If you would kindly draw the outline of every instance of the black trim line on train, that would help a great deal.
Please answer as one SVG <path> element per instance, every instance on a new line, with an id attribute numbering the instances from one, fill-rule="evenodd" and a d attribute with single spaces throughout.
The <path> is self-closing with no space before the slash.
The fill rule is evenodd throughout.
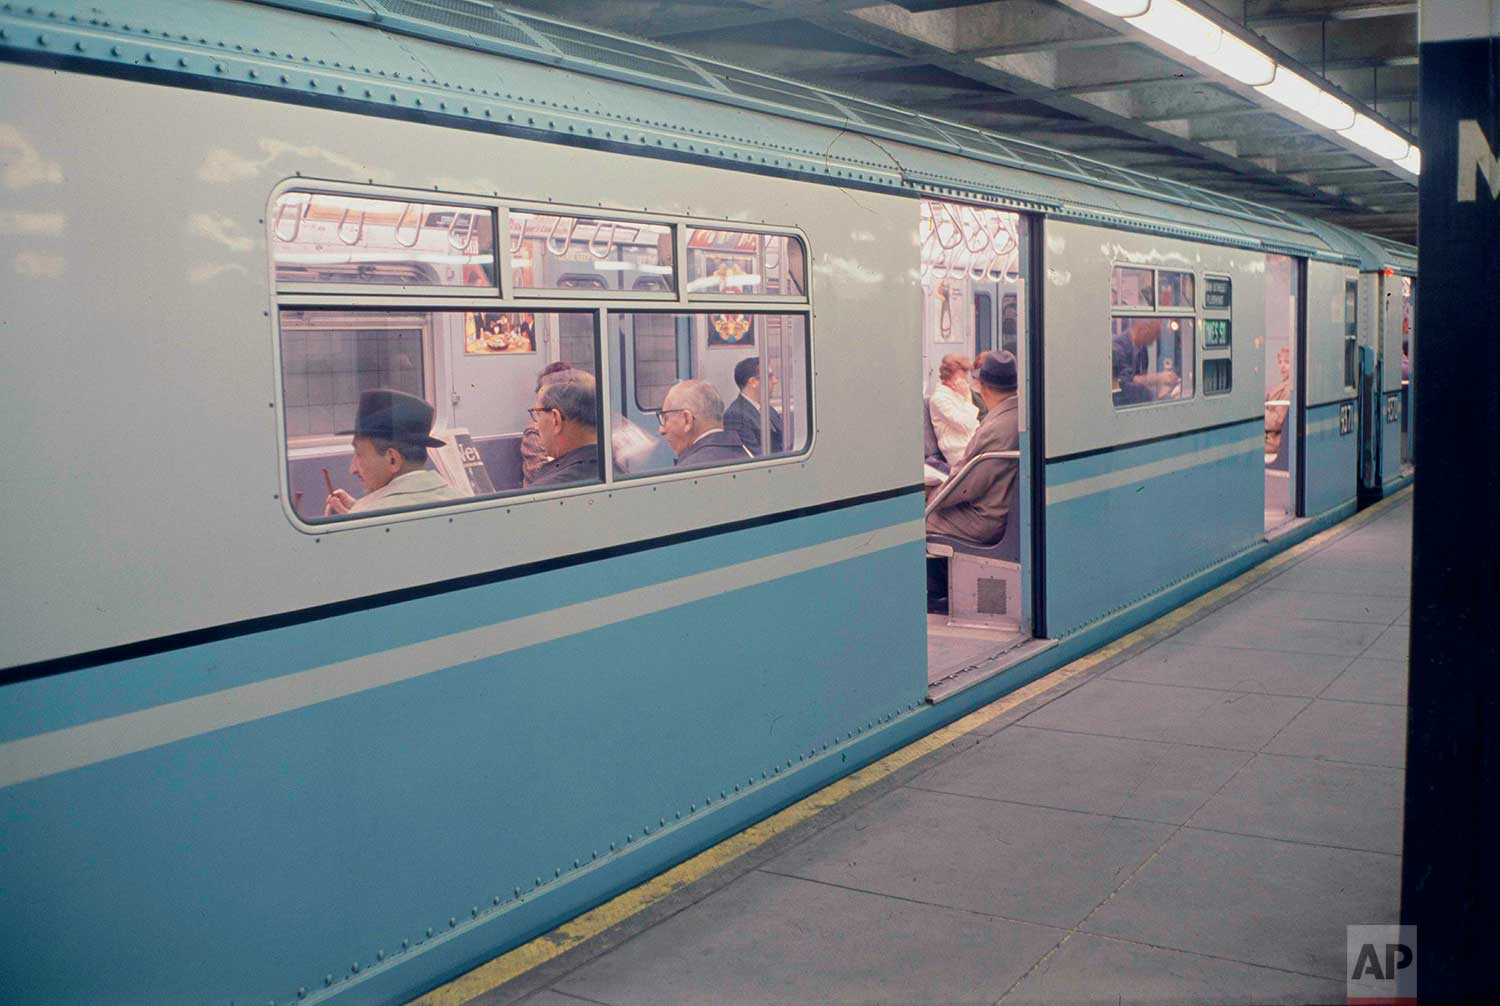
<path id="1" fill-rule="evenodd" d="M 1045 360 L 1045 305 L 1042 283 L 1031 282 L 1027 300 L 1029 344 L 1026 348 L 1029 373 L 1028 395 L 1030 435 L 1029 456 L 1031 499 L 1031 601 L 1033 638 L 1047 638 L 1046 571 L 1046 541 Z M 1039 215 L 1028 217 L 1028 258 L 1025 275 L 1036 275 L 1044 266 L 1045 239 L 1044 230 L 1047 222 Z"/>
<path id="2" fill-rule="evenodd" d="M 1296 289 L 1298 308 L 1296 323 L 1296 377 L 1292 418 L 1295 422 L 1295 437 L 1294 448 L 1295 470 L 1292 506 L 1294 517 L 1304 519 L 1307 515 L 1307 459 L 1306 446 L 1307 386 L 1309 351 L 1309 262 L 1305 257 L 1292 260 L 1298 265 Z"/>
<path id="3" fill-rule="evenodd" d="M 1193 435 L 1215 431 L 1235 426 L 1251 423 L 1264 423 L 1263 414 L 1251 417 L 1223 422 L 1213 425 L 1175 432 L 1129 442 L 1074 453 L 1046 459 L 1045 464 L 1057 464 L 1123 451 Z"/>
<path id="4" fill-rule="evenodd" d="M 316 606 L 295 611 L 264 616 L 23 664 L 0 670 L 0 686 L 62 674 L 358 612 L 497 583 L 698 540 L 875 503 L 923 492 L 921 483 L 697 529 L 670 534 L 496 570 Z"/>

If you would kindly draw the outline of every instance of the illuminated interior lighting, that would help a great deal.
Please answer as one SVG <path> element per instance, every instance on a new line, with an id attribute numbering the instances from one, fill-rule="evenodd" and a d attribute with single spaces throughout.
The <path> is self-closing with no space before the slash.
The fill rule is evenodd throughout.
<path id="1" fill-rule="evenodd" d="M 1407 156 L 1395 162 L 1398 166 L 1403 168 L 1413 174 L 1419 175 L 1421 172 L 1421 150 L 1415 146 L 1412 146 Z"/>
<path id="2" fill-rule="evenodd" d="M 1272 82 L 1277 72 L 1277 66 L 1273 59 L 1262 51 L 1229 32 L 1223 32 L 1220 47 L 1204 60 L 1221 72 L 1246 85 L 1261 86 Z"/>
<path id="3" fill-rule="evenodd" d="M 1110 14 L 1121 17 L 1134 17 L 1145 13 L 1151 4 L 1151 0 L 1084 0 L 1088 3 Z"/>
<path id="4" fill-rule="evenodd" d="M 1341 131 L 1353 126 L 1357 115 L 1352 107 L 1305 78 L 1279 65 L 1270 83 L 1257 86 L 1257 90 L 1278 103 L 1327 129 Z"/>
<path id="5" fill-rule="evenodd" d="M 1382 157 L 1398 162 L 1407 157 L 1411 149 L 1410 144 L 1392 131 L 1369 117 L 1359 113 L 1351 126 L 1341 131 L 1349 139 Z"/>
<path id="6" fill-rule="evenodd" d="M 1202 59 L 1211 55 L 1220 48 L 1224 33 L 1220 27 L 1202 15 L 1184 5 L 1178 0 L 1154 0 L 1145 12 L 1130 18 L 1130 23 L 1158 39 L 1191 56 Z"/>

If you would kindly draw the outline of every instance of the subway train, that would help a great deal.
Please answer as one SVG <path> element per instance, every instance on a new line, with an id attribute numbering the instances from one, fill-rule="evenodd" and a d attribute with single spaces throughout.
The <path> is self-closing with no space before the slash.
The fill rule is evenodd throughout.
<path id="1" fill-rule="evenodd" d="M 827 784 L 1183 603 L 1412 479 L 1415 250 L 1243 200 L 527 13 L 459 0 L 53 0 L 0 5 L 0 255 L 7 276 L 0 321 L 16 349 L 1 374 L 0 416 L 14 432 L 1 515 L 7 598 L 0 615 L 0 903 L 9 926 L 0 961 L 8 1000 L 57 1003 L 397 1003 L 545 931 Z M 1015 359 L 1017 445 L 932 473 L 927 431 L 947 360 L 1004 350 Z M 986 465 L 1010 473 L 1005 536 L 984 546 L 927 532 L 923 517 Z M 546 457 L 573 459 L 565 479 L 538 480 Z M 928 559 L 948 591 L 932 612 Z M 701 463 L 688 453 L 737 436 Z"/>

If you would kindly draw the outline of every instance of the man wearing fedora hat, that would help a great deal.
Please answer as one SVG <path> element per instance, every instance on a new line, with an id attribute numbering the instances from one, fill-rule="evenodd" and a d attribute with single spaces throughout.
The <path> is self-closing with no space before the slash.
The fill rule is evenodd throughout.
<path id="1" fill-rule="evenodd" d="M 1005 459 L 967 477 L 927 519 L 927 532 L 955 537 L 982 546 L 992 545 L 1003 538 L 1008 521 L 1012 487 L 1019 471 L 1016 460 Z M 962 456 L 951 468 L 956 475 L 971 458 L 985 453 L 1018 450 L 1017 373 L 1016 359 L 1009 351 L 999 350 L 987 354 L 977 373 L 977 383 L 987 411 Z"/>
<path id="2" fill-rule="evenodd" d="M 357 501 L 344 490 L 334 489 L 326 501 L 325 515 L 353 514 L 454 500 L 463 496 L 435 472 L 426 469 L 428 447 L 442 447 L 444 442 L 430 436 L 435 409 L 420 398 L 391 389 L 371 389 L 360 394 L 354 429 L 340 434 L 353 436 L 354 453 L 349 472 L 361 481 L 366 493 Z"/>

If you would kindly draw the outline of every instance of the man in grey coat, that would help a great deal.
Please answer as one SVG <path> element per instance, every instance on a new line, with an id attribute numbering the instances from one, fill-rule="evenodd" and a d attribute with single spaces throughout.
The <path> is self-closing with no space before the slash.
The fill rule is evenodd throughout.
<path id="1" fill-rule="evenodd" d="M 927 518 L 927 532 L 949 536 L 982 546 L 995 544 L 1003 538 L 1007 526 L 1013 486 L 1018 474 L 1018 462 L 1012 458 L 987 462 L 965 478 Z M 987 356 L 977 374 L 979 391 L 988 409 L 962 456 L 952 469 L 955 478 L 970 459 L 984 453 L 1018 450 L 1017 369 L 1014 355 L 1005 351 L 994 351 Z"/>

